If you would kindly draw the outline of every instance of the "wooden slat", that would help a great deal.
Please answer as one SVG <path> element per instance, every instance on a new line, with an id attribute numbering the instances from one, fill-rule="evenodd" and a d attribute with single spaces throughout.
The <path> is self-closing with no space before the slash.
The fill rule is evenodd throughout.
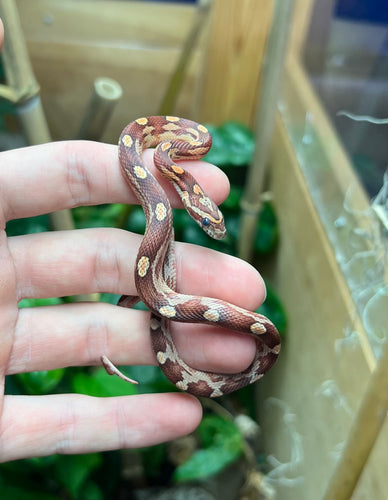
<path id="1" fill-rule="evenodd" d="M 203 75 L 198 107 L 198 119 L 205 122 L 220 123 L 226 120 L 238 120 L 248 125 L 253 125 L 253 120 L 260 83 L 260 79 L 267 38 L 270 27 L 273 7 L 273 0 L 215 0 L 211 20 L 207 54 L 202 71 Z"/>
<path id="2" fill-rule="evenodd" d="M 278 115 L 270 158 L 271 189 L 279 220 L 280 242 L 272 280 L 284 303 L 289 317 L 289 328 L 278 363 L 258 387 L 260 395 L 260 418 L 267 451 L 283 462 L 290 462 L 288 467 L 283 467 L 277 486 L 278 497 L 287 500 L 306 500 L 322 498 L 340 456 L 341 444 L 345 442 L 376 362 L 369 340 L 336 257 L 335 250 L 329 240 L 299 162 L 302 144 L 296 145 L 290 140 L 290 134 L 296 130 L 305 131 L 307 112 L 311 113 L 308 133 L 314 140 L 314 154 L 309 168 L 320 174 L 319 196 L 328 199 L 327 211 L 335 207 L 341 208 L 349 185 L 353 185 L 357 205 L 366 203 L 365 194 L 360 186 L 339 140 L 325 115 L 302 70 L 296 61 L 288 66 L 285 76 L 286 90 L 283 105 L 287 105 L 287 127 Z M 388 430 L 386 422 L 352 500 L 365 498 L 384 499 L 387 488 L 385 445 Z M 280 403 L 280 408 L 274 404 L 265 405 L 266 398 L 276 398 Z M 287 422 L 283 420 L 284 411 L 289 413 Z"/>
<path id="3" fill-rule="evenodd" d="M 22 23 L 34 70 L 42 89 L 42 98 L 52 135 L 56 139 L 75 138 L 92 91 L 93 81 L 96 77 L 105 76 L 118 80 L 123 89 L 123 97 L 113 114 L 103 140 L 114 143 L 122 129 L 128 122 L 140 116 L 157 113 L 169 79 L 180 53 L 185 38 L 190 29 L 195 11 L 194 6 L 145 2 L 96 1 L 84 0 L 59 2 L 55 0 L 17 0 Z M 193 94 L 198 71 L 200 49 L 195 49 L 175 112 L 187 116 L 192 116 Z"/>
<path id="4" fill-rule="evenodd" d="M 193 7 L 177 4 L 166 4 L 155 2 L 132 1 L 126 2 L 114 0 L 99 1 L 93 0 L 68 0 L 64 1 L 52 0 L 17 0 L 20 15 L 25 18 L 24 26 L 28 31 L 31 40 L 51 43 L 55 35 L 56 43 L 71 43 L 75 45 L 82 44 L 100 46 L 109 43 L 114 47 L 119 46 L 123 48 L 153 48 L 168 47 L 175 48 L 186 34 L 188 21 L 192 15 Z"/>
<path id="5" fill-rule="evenodd" d="M 294 13 L 290 36 L 289 53 L 295 57 L 299 57 L 302 51 L 304 43 L 308 33 L 313 8 L 316 3 L 315 0 L 295 0 Z"/>

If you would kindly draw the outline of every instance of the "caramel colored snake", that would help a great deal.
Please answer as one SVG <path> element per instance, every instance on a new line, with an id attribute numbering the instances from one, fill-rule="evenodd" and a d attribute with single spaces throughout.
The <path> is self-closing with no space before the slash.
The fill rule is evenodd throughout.
<path id="1" fill-rule="evenodd" d="M 259 380 L 274 365 L 280 350 L 280 337 L 273 323 L 266 317 L 218 299 L 177 293 L 172 216 L 172 211 L 166 194 L 143 162 L 142 153 L 145 148 L 155 147 L 154 162 L 158 169 L 176 188 L 188 213 L 202 228 L 207 234 L 216 239 L 223 238 L 226 234 L 223 217 L 217 206 L 205 193 L 193 177 L 177 164 L 176 160 L 197 160 L 202 158 L 211 147 L 211 136 L 205 127 L 194 122 L 172 116 L 154 116 L 138 119 L 126 126 L 119 139 L 119 160 L 124 177 L 142 205 L 147 221 L 145 234 L 137 256 L 135 271 L 135 281 L 138 297 L 122 296 L 118 304 L 129 308 L 141 299 L 151 311 L 150 329 L 153 348 L 158 362 L 164 374 L 178 388 L 198 396 L 219 397 Z M 175 321 L 216 325 L 253 336 L 257 344 L 255 358 L 247 369 L 237 374 L 219 374 L 197 370 L 187 365 L 179 356 L 170 333 L 169 324 L 171 320 Z M 123 375 L 104 355 L 102 361 L 109 374 L 114 373 L 129 381 L 134 382 Z"/>

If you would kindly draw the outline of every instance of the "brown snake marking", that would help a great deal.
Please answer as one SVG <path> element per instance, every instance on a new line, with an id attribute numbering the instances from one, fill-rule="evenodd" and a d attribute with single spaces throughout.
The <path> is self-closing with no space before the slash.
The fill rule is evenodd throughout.
<path id="1" fill-rule="evenodd" d="M 153 116 L 136 120 L 125 127 L 119 139 L 119 160 L 124 177 L 136 195 L 144 210 L 147 222 L 145 234 L 138 253 L 135 270 L 135 281 L 138 297 L 122 296 L 119 301 L 120 306 L 132 307 L 140 298 L 151 311 L 150 329 L 153 348 L 162 371 L 178 388 L 198 396 L 216 397 L 232 392 L 261 378 L 274 365 L 280 350 L 280 337 L 273 323 L 266 317 L 218 299 L 176 293 L 176 278 L 172 216 L 170 204 L 164 191 L 143 163 L 142 153 L 145 148 L 155 147 L 154 162 L 158 169 L 176 188 L 189 215 L 213 238 L 220 239 L 226 235 L 223 217 L 217 206 L 207 196 L 193 177 L 176 164 L 175 160 L 197 160 L 202 158 L 211 147 L 211 137 L 206 128 L 194 122 L 176 117 Z M 217 325 L 253 336 L 257 345 L 255 357 L 248 369 L 236 374 L 219 374 L 201 371 L 189 367 L 179 356 L 170 333 L 169 324 L 171 319 L 175 321 Z M 134 382 L 123 375 L 106 357 L 102 356 L 102 361 L 109 374 L 114 373 L 128 381 Z"/>

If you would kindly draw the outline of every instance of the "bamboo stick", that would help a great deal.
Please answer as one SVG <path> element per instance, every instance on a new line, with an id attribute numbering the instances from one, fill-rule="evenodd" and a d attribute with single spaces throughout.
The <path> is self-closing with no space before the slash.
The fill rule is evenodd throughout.
<path id="1" fill-rule="evenodd" d="M 5 37 L 2 55 L 6 77 L 8 90 L 12 94 L 7 96 L 12 102 L 17 103 L 34 96 L 39 93 L 39 86 L 34 76 L 31 64 L 28 56 L 23 34 L 17 9 L 13 0 L 0 0 L 0 16 L 3 20 L 5 32 Z"/>
<path id="2" fill-rule="evenodd" d="M 258 222 L 258 216 L 261 206 L 260 196 L 263 190 L 265 170 L 274 125 L 277 102 L 279 95 L 287 43 L 290 29 L 293 4 L 293 0 L 275 0 L 275 5 L 272 29 L 269 38 L 263 73 L 262 90 L 257 110 L 255 127 L 256 133 L 256 141 L 254 157 L 247 176 L 244 194 L 241 201 L 241 211 L 242 209 L 240 235 L 238 245 L 238 256 L 246 260 L 250 260 L 252 252 L 253 242 Z"/>
<path id="3" fill-rule="evenodd" d="M 343 452 L 340 461 L 337 466 L 322 500 L 350 500 L 358 481 L 384 423 L 388 409 L 388 341 L 386 341 L 383 352 L 371 376 L 358 412 L 352 426 Z"/>
<path id="4" fill-rule="evenodd" d="M 14 0 L 0 0 L 0 16 L 3 21 L 5 29 L 5 38 L 2 53 L 7 84 L 0 86 L 0 97 L 6 98 L 15 104 L 19 116 L 28 142 L 32 145 L 46 143 L 51 141 L 51 137 L 39 95 L 39 85 L 35 78 L 29 58 L 18 12 Z M 55 230 L 66 230 L 75 229 L 71 211 L 66 209 L 49 214 L 51 226 Z M 77 301 L 86 300 L 98 300 L 98 294 L 87 294 L 73 297 Z"/>
<path id="5" fill-rule="evenodd" d="M 50 142 L 51 138 L 39 95 L 39 85 L 35 78 L 29 58 L 17 9 L 14 0 L 0 0 L 0 16 L 3 21 L 5 29 L 5 37 L 2 55 L 6 77 L 7 85 L 0 88 L 0 96 L 11 100 L 15 105 L 23 127 L 28 143 L 32 145 Z M 63 210 L 49 215 L 52 227 L 56 230 L 73 229 L 74 226 L 70 210 Z"/>
<path id="6" fill-rule="evenodd" d="M 199 3 L 194 21 L 191 29 L 186 39 L 180 55 L 159 109 L 159 115 L 168 115 L 173 113 L 179 93 L 181 89 L 189 62 L 190 62 L 194 47 L 203 29 L 206 17 L 208 15 L 210 4 L 209 0 L 201 0 Z"/>
<path id="7" fill-rule="evenodd" d="M 119 83 L 115 80 L 105 77 L 99 77 L 94 80 L 93 88 L 93 92 L 83 119 L 77 138 L 97 141 L 101 139 L 103 133 L 117 103 L 122 98 L 122 89 Z"/>

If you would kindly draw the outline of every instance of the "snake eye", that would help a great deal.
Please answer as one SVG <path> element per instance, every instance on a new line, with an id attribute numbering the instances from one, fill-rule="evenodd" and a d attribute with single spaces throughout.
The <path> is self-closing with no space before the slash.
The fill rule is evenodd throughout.
<path id="1" fill-rule="evenodd" d="M 201 222 L 203 223 L 201 224 L 205 227 L 208 227 L 210 224 L 210 219 L 206 217 L 204 217 Z"/>

